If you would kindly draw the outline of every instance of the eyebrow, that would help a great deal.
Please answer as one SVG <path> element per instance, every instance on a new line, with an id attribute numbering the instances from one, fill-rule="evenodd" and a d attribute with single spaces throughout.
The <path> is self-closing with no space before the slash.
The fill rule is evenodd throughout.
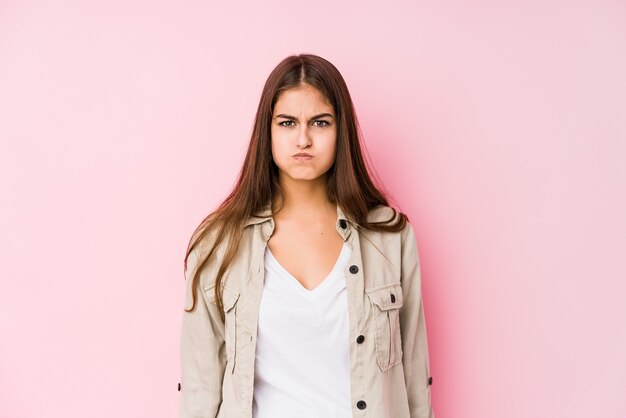
<path id="1" fill-rule="evenodd" d="M 309 119 L 309 122 L 313 120 L 319 119 L 325 117 L 329 117 L 334 118 L 333 114 L 327 113 L 324 113 L 316 115 Z M 284 114 L 280 114 L 274 117 L 277 118 L 283 118 L 289 120 L 297 121 L 298 120 L 296 117 L 289 115 Z"/>

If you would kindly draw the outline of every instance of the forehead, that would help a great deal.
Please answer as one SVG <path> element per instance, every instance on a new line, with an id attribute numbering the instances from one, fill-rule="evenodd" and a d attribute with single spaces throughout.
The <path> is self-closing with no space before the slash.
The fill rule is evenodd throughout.
<path id="1" fill-rule="evenodd" d="M 333 108 L 323 93 L 316 88 L 309 85 L 304 85 L 292 88 L 281 93 L 274 107 L 274 113 L 298 114 L 303 113 L 307 114 L 314 113 L 333 113 Z"/>

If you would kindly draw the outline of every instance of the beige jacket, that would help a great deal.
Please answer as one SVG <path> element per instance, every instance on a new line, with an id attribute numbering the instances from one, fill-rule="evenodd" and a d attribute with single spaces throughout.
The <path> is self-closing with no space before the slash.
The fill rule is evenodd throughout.
<path id="1" fill-rule="evenodd" d="M 378 418 L 435 418 L 431 403 L 431 379 L 417 244 L 412 225 L 408 223 L 400 233 L 374 232 L 359 227 L 337 204 L 336 231 L 352 250 L 345 272 L 348 298 L 352 416 Z M 181 372 L 179 418 L 252 418 L 256 333 L 264 276 L 264 252 L 275 225 L 269 205 L 259 216 L 250 217 L 246 224 L 240 251 L 224 276 L 224 301 L 225 323 L 221 321 L 214 297 L 216 263 L 208 263 L 201 274 L 197 303 L 193 312 L 183 312 L 181 335 Z M 200 250 L 198 245 L 188 258 L 185 306 L 191 307 L 191 278 Z M 394 213 L 389 206 L 378 206 L 367 215 L 371 221 L 388 221 Z M 216 254 L 221 257 L 225 249 L 223 244 Z"/>

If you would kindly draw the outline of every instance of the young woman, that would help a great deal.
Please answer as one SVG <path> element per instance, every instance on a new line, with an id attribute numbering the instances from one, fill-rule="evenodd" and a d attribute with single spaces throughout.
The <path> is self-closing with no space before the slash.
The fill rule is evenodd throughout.
<path id="1" fill-rule="evenodd" d="M 354 108 L 346 84 L 338 70 L 326 59 L 308 54 L 287 57 L 270 73 L 262 93 L 249 146 L 237 184 L 225 201 L 199 225 L 191 238 L 185 259 L 186 297 L 182 321 L 180 418 L 339 418 L 358 417 L 387 418 L 435 418 L 431 404 L 431 382 L 418 252 L 414 231 L 406 215 L 389 206 L 386 197 L 373 183 L 363 158 Z"/>

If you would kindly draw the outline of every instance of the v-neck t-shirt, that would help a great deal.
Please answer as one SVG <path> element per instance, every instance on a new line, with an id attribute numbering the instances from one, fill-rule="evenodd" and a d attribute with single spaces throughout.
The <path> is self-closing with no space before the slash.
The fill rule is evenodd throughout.
<path id="1" fill-rule="evenodd" d="M 344 243 L 337 261 L 328 276 L 312 290 L 307 289 L 279 263 L 267 246 L 265 253 L 265 275 L 258 322 L 253 407 L 253 418 L 348 418 L 352 416 L 350 384 L 348 302 L 344 270 L 351 252 L 350 248 Z"/>

